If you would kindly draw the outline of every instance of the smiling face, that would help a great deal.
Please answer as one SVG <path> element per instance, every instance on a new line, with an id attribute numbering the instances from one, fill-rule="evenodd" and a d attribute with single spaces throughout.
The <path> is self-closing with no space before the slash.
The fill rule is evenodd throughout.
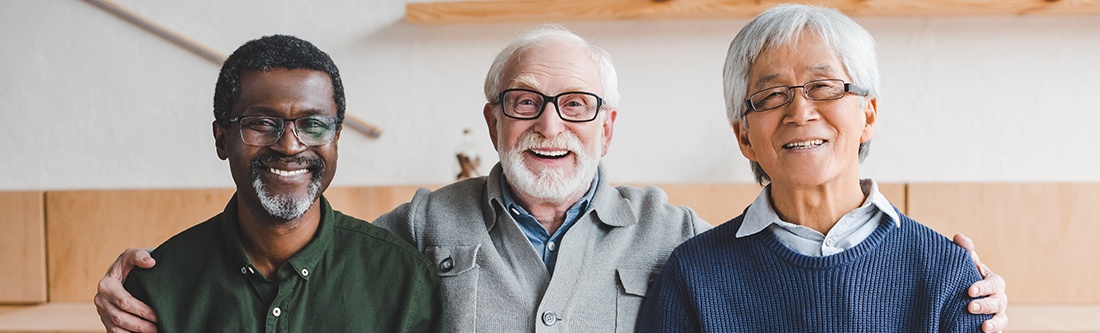
<path id="1" fill-rule="evenodd" d="M 842 99 L 827 101 L 808 101 L 799 87 L 791 92 L 796 96 L 788 105 L 762 112 L 749 112 L 744 122 L 733 125 L 743 155 L 750 160 L 757 162 L 770 177 L 772 184 L 798 187 L 823 185 L 835 182 L 859 181 L 859 144 L 870 140 L 875 131 L 876 101 L 871 99 L 861 103 L 861 97 L 848 93 Z M 764 50 L 751 65 L 746 95 L 771 87 L 801 85 L 809 81 L 823 79 L 840 79 L 852 82 L 836 54 L 815 34 L 804 31 L 795 43 Z"/>
<path id="2" fill-rule="evenodd" d="M 338 132 L 332 142 L 319 146 L 306 146 L 294 135 L 294 122 L 287 122 L 284 132 L 279 140 L 269 146 L 253 146 L 242 141 L 239 123 L 233 123 L 225 127 L 214 124 L 214 132 L 218 154 L 221 159 L 228 159 L 237 190 L 237 195 L 240 205 L 248 207 L 257 212 L 265 212 L 273 218 L 280 220 L 292 220 L 300 217 L 317 203 L 320 194 L 328 187 L 336 172 Z M 269 116 L 281 118 L 296 118 L 306 116 L 337 116 L 337 111 L 334 101 L 331 80 L 325 72 L 312 70 L 276 68 L 265 71 L 247 71 L 240 74 L 240 98 L 231 108 L 229 117 L 252 116 Z"/>
<path id="3" fill-rule="evenodd" d="M 581 123 L 567 122 L 561 119 L 552 103 L 547 103 L 539 119 L 517 120 L 503 115 L 500 103 L 488 103 L 483 110 L 494 145 L 498 151 L 503 170 L 510 186 L 522 195 L 559 204 L 573 202 L 586 192 L 595 174 L 600 159 L 606 152 L 611 140 L 614 120 L 617 114 L 615 108 L 603 107 L 594 121 Z M 534 90 L 552 96 L 565 92 L 588 92 L 603 96 L 602 86 L 597 66 L 585 49 L 573 43 L 550 40 L 517 52 L 505 67 L 503 77 L 504 89 L 519 88 Z"/>

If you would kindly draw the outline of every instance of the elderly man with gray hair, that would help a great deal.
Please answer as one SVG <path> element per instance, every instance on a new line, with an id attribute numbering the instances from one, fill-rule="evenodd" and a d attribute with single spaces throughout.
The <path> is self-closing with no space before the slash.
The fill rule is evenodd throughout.
<path id="1" fill-rule="evenodd" d="M 688 208 L 669 205 L 665 193 L 656 187 L 640 188 L 610 185 L 611 175 L 599 163 L 609 148 L 620 103 L 615 70 L 607 53 L 573 33 L 553 24 L 524 33 L 498 54 L 486 77 L 483 115 L 500 160 L 488 176 L 465 180 L 431 191 L 422 188 L 412 199 L 374 222 L 422 250 L 436 266 L 442 282 L 447 329 L 452 332 L 633 332 L 647 287 L 675 246 L 711 227 Z M 128 250 L 102 282 L 96 304 L 105 318 L 117 318 L 126 327 L 137 327 L 142 321 L 120 309 L 120 303 L 143 314 L 141 306 L 113 286 L 135 263 L 144 268 L 143 251 Z M 1004 293 L 994 280 L 988 293 Z M 106 326 L 114 327 L 114 320 L 104 320 Z"/>
<path id="2" fill-rule="evenodd" d="M 750 161 L 757 180 L 766 187 L 741 216 L 685 242 L 674 250 L 653 287 L 640 317 L 642 332 L 731 332 L 754 331 L 815 332 L 976 332 L 989 316 L 968 313 L 968 287 L 983 277 L 967 252 L 944 237 L 903 215 L 879 192 L 875 180 L 859 178 L 859 168 L 876 129 L 879 78 L 873 39 L 867 31 L 837 10 L 807 5 L 783 5 L 767 10 L 750 21 L 731 42 L 725 66 L 725 88 L 728 112 L 741 152 Z"/>

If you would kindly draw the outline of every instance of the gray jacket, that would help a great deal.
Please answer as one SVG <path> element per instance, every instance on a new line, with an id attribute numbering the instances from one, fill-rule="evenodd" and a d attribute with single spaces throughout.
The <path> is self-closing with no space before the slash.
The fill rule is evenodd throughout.
<path id="1" fill-rule="evenodd" d="M 436 265 L 442 281 L 448 330 L 454 332 L 633 332 L 640 306 L 649 284 L 656 276 L 675 246 L 710 227 L 689 208 L 669 205 L 665 193 L 658 188 L 611 187 L 602 168 L 600 182 L 590 207 L 564 236 L 552 279 L 540 257 L 510 215 L 504 212 L 500 183 L 502 169 L 498 163 L 488 176 L 458 182 L 433 191 L 420 188 L 411 201 L 380 217 L 375 223 L 409 242 L 422 251 Z"/>

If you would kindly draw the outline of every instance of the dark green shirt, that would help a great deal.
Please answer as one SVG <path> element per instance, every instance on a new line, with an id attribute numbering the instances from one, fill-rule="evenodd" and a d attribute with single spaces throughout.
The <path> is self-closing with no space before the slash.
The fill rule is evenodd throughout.
<path id="1" fill-rule="evenodd" d="M 256 269 L 247 255 L 238 236 L 237 203 L 235 195 L 221 214 L 172 237 L 151 253 L 158 263 L 150 270 L 134 269 L 125 282 L 125 288 L 156 311 L 159 332 L 441 332 L 443 324 L 441 291 L 436 270 L 418 250 L 383 229 L 333 210 L 323 196 L 320 202 L 323 216 L 314 239 L 267 278 Z"/>

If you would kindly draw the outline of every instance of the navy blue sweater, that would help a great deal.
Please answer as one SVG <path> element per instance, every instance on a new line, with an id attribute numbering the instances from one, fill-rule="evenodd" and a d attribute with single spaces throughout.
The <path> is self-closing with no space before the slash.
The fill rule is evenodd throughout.
<path id="1" fill-rule="evenodd" d="M 884 222 L 863 242 L 838 254 L 821 257 L 804 256 L 787 248 L 768 230 L 742 238 L 735 237 L 744 215 L 688 240 L 674 250 L 659 277 L 649 291 L 639 317 L 639 332 L 979 332 L 981 323 L 990 315 L 972 315 L 965 309 L 970 299 L 965 290 L 981 277 L 966 251 L 932 230 L 899 213 L 901 228 Z"/>

